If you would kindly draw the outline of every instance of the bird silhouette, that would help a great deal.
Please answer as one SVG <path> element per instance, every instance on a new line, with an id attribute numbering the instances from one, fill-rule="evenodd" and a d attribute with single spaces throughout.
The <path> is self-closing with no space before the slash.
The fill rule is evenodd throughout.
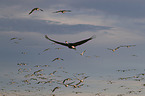
<path id="1" fill-rule="evenodd" d="M 83 55 L 86 51 L 87 50 L 85 50 L 81 53 L 80 54 L 82 57 Z"/>
<path id="2" fill-rule="evenodd" d="M 61 88 L 60 87 L 56 87 L 51 91 L 53 92 L 57 89 Z"/>
<path id="3" fill-rule="evenodd" d="M 83 40 L 73 43 L 68 43 L 67 41 L 64 43 L 53 40 L 47 37 L 49 36 L 45 35 L 45 38 L 53 42 L 61 45 L 66 46 L 71 49 L 75 49 L 76 51 L 76 46 L 81 45 L 89 41 L 90 40 L 91 40 L 97 36 L 94 35 L 91 37 L 87 39 Z"/>
<path id="4" fill-rule="evenodd" d="M 62 13 L 71 12 L 71 10 L 60 10 L 52 13 L 60 13 L 61 12 Z"/>
<path id="5" fill-rule="evenodd" d="M 107 48 L 108 50 L 112 50 L 114 52 L 120 48 L 120 47 L 121 46 L 117 47 L 114 49 Z"/>
<path id="6" fill-rule="evenodd" d="M 33 11 L 37 10 L 38 11 L 40 11 L 38 10 L 43 11 L 42 9 L 38 8 L 34 8 L 29 12 L 29 16 Z"/>
<path id="7" fill-rule="evenodd" d="M 67 87 L 72 84 L 76 82 L 74 80 L 73 82 L 67 83 L 63 83 L 64 86 Z"/>
<path id="8" fill-rule="evenodd" d="M 71 78 L 67 78 L 63 80 L 63 84 L 66 82 L 64 81 L 68 81 L 72 79 Z"/>
<path id="9" fill-rule="evenodd" d="M 56 60 L 63 60 L 61 61 L 65 60 L 61 58 L 56 58 L 52 60 L 52 62 Z"/>
<path id="10" fill-rule="evenodd" d="M 46 48 L 48 49 L 43 50 L 43 52 L 50 50 L 50 48 Z"/>
<path id="11" fill-rule="evenodd" d="M 135 45 L 125 45 L 123 46 L 119 46 L 122 47 L 128 47 L 126 48 L 137 46 Z"/>

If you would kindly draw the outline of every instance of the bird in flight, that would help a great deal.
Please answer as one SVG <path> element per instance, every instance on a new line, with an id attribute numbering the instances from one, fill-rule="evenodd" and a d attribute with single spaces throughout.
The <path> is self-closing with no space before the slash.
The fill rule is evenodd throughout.
<path id="1" fill-rule="evenodd" d="M 119 46 L 122 47 L 128 47 L 126 48 L 137 46 L 135 45 L 125 45 L 123 46 Z"/>
<path id="2" fill-rule="evenodd" d="M 108 50 L 112 50 L 114 52 L 120 48 L 120 47 L 121 46 L 117 47 L 114 49 L 107 48 Z"/>
<path id="3" fill-rule="evenodd" d="M 62 13 L 71 12 L 71 10 L 60 10 L 52 13 L 60 13 L 61 12 Z"/>
<path id="4" fill-rule="evenodd" d="M 91 40 L 97 36 L 94 35 L 91 37 L 87 39 L 83 40 L 73 43 L 68 43 L 66 40 L 65 43 L 59 42 L 51 39 L 46 35 L 45 34 L 45 38 L 53 42 L 61 45 L 66 46 L 71 49 L 75 49 L 76 51 L 76 46 L 81 45 L 89 41 L 90 40 Z"/>
<path id="5" fill-rule="evenodd" d="M 14 38 L 9 39 L 12 40 L 17 39 L 18 40 L 22 40 L 22 38 L 12 37 Z"/>
<path id="6" fill-rule="evenodd" d="M 83 55 L 86 51 L 85 49 L 80 55 L 83 56 Z"/>
<path id="7" fill-rule="evenodd" d="M 43 52 L 50 50 L 50 48 L 46 48 L 48 49 L 43 50 Z"/>
<path id="8" fill-rule="evenodd" d="M 56 87 L 51 91 L 53 92 L 57 89 L 61 88 L 60 87 Z"/>
<path id="9" fill-rule="evenodd" d="M 38 8 L 34 8 L 29 12 L 29 16 L 33 11 L 37 10 L 38 11 L 40 11 L 38 10 L 43 11 L 42 9 Z"/>
<path id="10" fill-rule="evenodd" d="M 71 78 L 67 78 L 63 80 L 63 85 L 66 81 L 73 80 Z"/>
<path id="11" fill-rule="evenodd" d="M 65 60 L 61 58 L 56 58 L 52 60 L 52 62 L 56 60 Z"/>

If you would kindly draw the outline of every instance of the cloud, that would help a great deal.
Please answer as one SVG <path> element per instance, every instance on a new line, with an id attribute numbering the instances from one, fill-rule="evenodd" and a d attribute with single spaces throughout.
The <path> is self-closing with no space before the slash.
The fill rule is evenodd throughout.
<path id="1" fill-rule="evenodd" d="M 125 16 L 125 17 L 140 18 L 140 17 L 144 18 L 145 16 L 145 15 L 144 11 L 145 7 L 144 5 L 145 1 L 141 0 L 135 1 L 137 0 L 123 0 L 119 1 L 117 0 L 90 0 L 92 1 L 88 0 L 77 0 L 77 2 L 73 1 L 75 2 L 72 1 L 67 4 L 75 9 L 93 9 L 104 12 L 105 13 L 112 15 Z"/>
<path id="2" fill-rule="evenodd" d="M 28 32 L 33 32 L 52 34 L 74 34 L 82 32 L 88 32 L 86 31 L 96 32 L 100 30 L 108 30 L 112 28 L 113 27 L 105 26 L 98 26 L 87 24 L 76 24 L 72 25 L 66 24 L 60 24 L 59 22 L 55 22 L 47 20 L 46 22 L 46 20 L 42 20 L 20 19 L 10 19 L 6 18 L 8 19 L 0 19 L 0 31 L 11 31 Z"/>
<path id="3" fill-rule="evenodd" d="M 100 14 L 99 12 L 105 13 L 107 15 L 114 15 L 127 17 L 138 18 L 144 18 L 145 16 L 145 11 L 144 13 L 145 5 L 144 7 L 145 1 L 143 0 L 119 0 L 121 1 L 115 0 L 82 0 L 78 0 L 76 1 L 72 0 L 66 1 L 68 0 L 60 0 L 62 1 L 57 0 L 53 0 L 49 1 L 45 0 L 24 0 L 26 1 L 18 0 L 12 0 L 14 1 L 9 0 L 9 2 L 7 1 L 2 1 L 0 5 L 2 6 L 0 8 L 2 8 L 4 9 L 8 7 L 21 6 L 20 9 L 19 7 L 20 12 L 25 12 L 23 11 L 29 10 L 35 7 L 39 7 L 45 10 L 50 9 L 56 10 L 65 9 L 71 9 L 74 13 L 79 11 L 80 12 L 80 13 L 76 13 L 79 14 L 83 13 L 88 14 Z M 95 10 L 93 11 L 88 11 L 90 10 Z M 81 13 L 80 11 L 84 11 L 82 12 Z"/>

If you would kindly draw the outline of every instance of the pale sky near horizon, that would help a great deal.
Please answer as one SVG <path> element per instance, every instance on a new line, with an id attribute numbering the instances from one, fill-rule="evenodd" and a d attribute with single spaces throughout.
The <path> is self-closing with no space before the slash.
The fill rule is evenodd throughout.
<path id="1" fill-rule="evenodd" d="M 20 82 L 23 76 L 18 77 L 21 74 L 17 74 L 18 67 L 17 63 L 25 63 L 29 65 L 26 68 L 30 67 L 32 71 L 34 71 L 33 67 L 37 65 L 43 65 L 47 64 L 52 66 L 50 69 L 44 68 L 46 73 L 52 71 L 57 70 L 61 70 L 57 67 L 64 67 L 64 70 L 69 72 L 70 74 L 79 73 L 85 73 L 90 76 L 86 85 L 90 84 L 91 80 L 96 81 L 104 79 L 102 86 L 104 87 L 103 83 L 109 80 L 113 80 L 118 82 L 114 87 L 110 87 L 115 90 L 117 84 L 121 84 L 117 80 L 121 77 L 127 77 L 136 75 L 145 72 L 145 58 L 145 26 L 145 1 L 143 0 L 76 0 L 78 1 L 70 0 L 1 0 L 0 7 L 0 41 L 1 45 L 0 50 L 1 50 L 0 59 L 0 81 L 0 85 L 4 86 L 0 89 L 4 89 L 7 91 L 6 87 L 8 83 L 12 79 L 17 78 Z M 66 41 L 70 42 L 74 42 L 89 38 L 94 35 L 96 35 L 96 38 L 80 46 L 78 46 L 76 51 L 60 45 L 56 44 L 51 44 L 54 43 L 45 38 L 45 35 L 49 36 L 51 39 L 62 42 Z M 129 48 L 123 46 L 114 52 L 106 48 L 110 48 L 112 49 L 124 45 L 137 45 Z M 127 70 L 130 69 L 137 69 L 128 73 L 119 73 L 115 70 Z M 71 10 L 71 12 L 65 13 L 52 13 L 62 9 Z M 43 11 L 35 11 L 29 16 L 29 12 L 36 7 L 43 9 Z M 90 92 L 89 91 L 85 92 L 89 94 L 94 94 L 95 86 L 92 84 Z M 52 60 L 57 57 L 64 58 L 64 61 L 60 61 L 52 62 Z M 144 90 L 143 82 L 140 82 L 137 90 L 141 89 Z M 111 89 L 105 93 L 112 94 L 113 91 Z M 83 56 L 79 54 L 85 50 L 86 50 Z M 14 40 L 9 40 L 14 37 L 19 38 Z M 46 48 L 50 48 L 50 50 L 43 52 Z M 139 95 L 143 95 L 143 93 L 136 93 Z M 129 90 L 123 90 L 123 92 L 127 92 Z M 63 72 L 57 75 L 63 75 Z M 101 88 L 97 90 L 102 92 Z M 129 86 L 130 86 L 130 83 L 125 84 Z M 61 89 L 60 95 L 63 94 Z M 63 48 L 59 50 L 55 48 Z M 132 79 L 130 82 L 134 82 Z M 21 40 L 17 39 L 21 38 Z M 24 52 L 25 54 L 21 54 Z M 82 91 L 81 89 L 78 91 Z"/>

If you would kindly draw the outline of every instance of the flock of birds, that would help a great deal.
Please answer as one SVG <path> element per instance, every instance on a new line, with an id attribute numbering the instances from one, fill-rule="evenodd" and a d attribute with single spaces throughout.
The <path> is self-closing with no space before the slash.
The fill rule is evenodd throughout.
<path id="1" fill-rule="evenodd" d="M 29 15 L 33 13 L 35 11 L 40 11 L 38 10 L 43 11 L 42 9 L 38 8 L 33 8 L 29 13 Z M 71 12 L 71 10 L 61 10 L 57 11 L 52 13 L 62 13 Z"/>
<path id="2" fill-rule="evenodd" d="M 84 86 L 88 86 L 85 83 L 85 81 L 89 76 L 86 75 L 86 73 L 73 73 L 73 74 L 69 72 L 65 71 L 65 67 L 61 66 L 57 68 L 52 68 L 55 66 L 49 64 L 43 65 L 37 65 L 33 66 L 26 63 L 17 63 L 17 69 L 18 67 L 17 73 L 10 74 L 14 76 L 13 77 L 8 84 L 10 86 L 14 85 L 16 87 L 11 90 L 11 91 L 16 92 L 15 94 L 19 96 L 19 93 L 16 93 L 21 91 L 21 87 L 23 89 L 24 85 L 26 87 L 25 91 L 29 93 L 27 94 L 31 94 L 31 92 L 35 93 L 40 92 L 44 90 L 47 90 L 47 94 L 51 95 L 49 96 L 54 96 L 59 92 L 62 92 L 58 89 L 64 90 L 62 89 L 71 88 L 76 89 L 80 88 Z M 19 77 L 25 78 L 24 79 L 19 81 Z M 79 93 L 79 92 L 74 90 L 73 92 Z M 65 75 L 66 76 L 61 76 L 61 74 Z M 0 89 L 1 90 L 5 90 L 4 88 L 2 89 Z M 57 90 L 58 92 L 56 92 Z M 45 95 L 43 95 L 41 94 L 43 96 Z M 53 72 L 52 70 L 53 69 Z M 39 95 L 40 96 L 40 93 Z"/>
<path id="3" fill-rule="evenodd" d="M 135 45 L 124 45 L 122 46 L 123 45 L 119 46 L 113 49 L 109 48 L 106 49 L 110 50 L 114 52 L 120 48 L 122 47 L 126 47 L 127 48 L 137 46 Z"/>
<path id="4" fill-rule="evenodd" d="M 48 91 L 51 91 L 50 95 L 53 96 L 57 95 L 55 93 L 56 91 L 63 88 L 71 88 L 75 89 L 83 87 L 89 87 L 89 85 L 86 85 L 84 81 L 89 77 L 84 73 L 74 73 L 72 74 L 68 72 L 64 71 L 65 68 L 61 66 L 62 67 L 58 67 L 58 69 L 48 73 L 49 72 L 45 70 L 49 69 L 47 68 L 54 69 L 50 67 L 52 66 L 47 64 L 45 65 L 36 65 L 31 68 L 32 67 L 27 65 L 29 64 L 23 63 L 19 63 L 17 64 L 18 68 L 18 73 L 16 74 L 23 75 L 24 78 L 26 78 L 25 80 L 21 80 L 20 83 L 22 82 L 25 83 L 21 85 L 20 86 L 18 82 L 13 80 L 9 82 L 9 86 L 10 85 L 16 84 L 18 89 L 19 88 L 22 86 L 28 85 L 34 85 L 38 86 L 39 85 L 44 86 L 46 85 L 52 88 Z M 45 38 L 50 41 L 54 43 L 54 44 L 58 44 L 69 48 L 72 49 L 76 50 L 76 47 L 81 45 L 95 38 L 97 36 L 93 35 L 93 36 L 83 40 L 78 41 L 73 43 L 68 43 L 66 40 L 65 43 L 54 40 L 50 38 L 46 35 L 45 34 Z M 135 45 L 122 45 L 115 48 L 106 48 L 111 51 L 114 52 L 119 49 L 125 47 L 127 48 L 137 46 Z M 127 77 L 127 79 L 125 78 L 119 78 L 119 80 L 126 80 L 129 78 L 136 78 L 138 79 L 140 77 L 145 76 L 145 74 L 138 74 L 138 76 Z M 71 12 L 71 10 L 59 10 L 52 13 L 60 13 Z M 34 11 L 43 11 L 42 9 L 38 8 L 34 8 L 29 13 L 30 16 Z M 62 61 L 65 59 L 57 57 L 52 60 L 52 63 L 57 60 Z M 9 40 L 22 40 L 22 38 L 14 37 Z M 129 71 L 131 70 L 116 70 L 119 72 L 124 72 Z M 79 53 L 82 57 L 86 51 L 87 50 L 82 51 L 84 52 Z M 44 90 L 37 87 L 33 87 L 31 86 L 31 88 L 35 88 L 40 90 L 38 91 Z M 50 48 L 46 48 L 48 49 L 43 50 L 43 52 L 50 50 Z M 77 94 L 82 92 L 75 91 L 71 91 L 74 92 Z M 97 96 L 103 96 L 98 93 L 94 95 Z M 108 84 L 112 84 L 115 82 L 109 81 Z M 63 76 L 59 75 L 60 72 L 62 74 L 66 76 Z M 26 54 L 26 52 L 22 52 L 22 54 Z M 25 91 L 31 92 L 31 90 L 27 90 Z M 60 48 L 56 48 L 57 50 L 62 49 Z M 117 96 L 123 96 L 121 94 Z M 15 42 L 13 43 L 17 43 L 19 42 Z M 108 89 L 104 89 L 104 91 L 106 90 Z M 18 91 L 16 90 L 15 90 L 16 92 Z M 95 56 L 98 57 L 100 56 Z M 28 68 L 25 68 L 26 67 Z M 38 69 L 39 68 L 41 69 Z M 67 78 L 64 78 L 65 77 Z"/>

